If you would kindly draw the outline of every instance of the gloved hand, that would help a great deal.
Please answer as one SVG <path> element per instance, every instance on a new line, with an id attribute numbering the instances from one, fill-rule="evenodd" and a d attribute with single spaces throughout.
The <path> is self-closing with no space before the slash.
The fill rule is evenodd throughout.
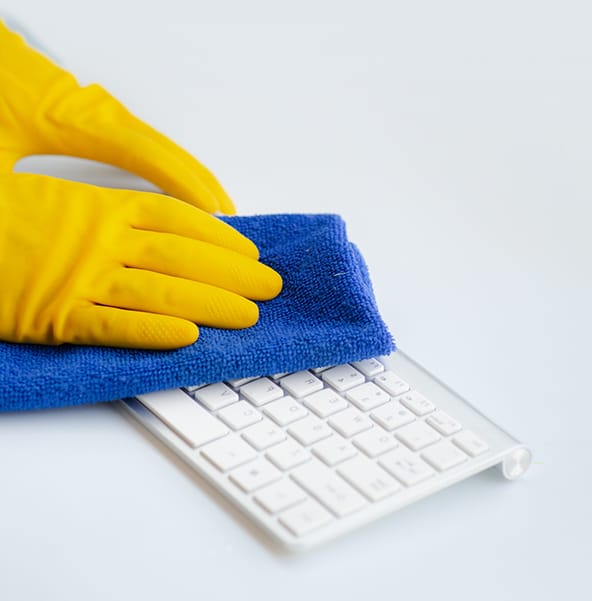
<path id="1" fill-rule="evenodd" d="M 233 205 L 211 174 L 186 152 L 136 118 L 99 86 L 79 87 L 73 77 L 30 48 L 0 22 L 0 279 L 0 340 L 54 344 L 63 342 L 158 349 L 175 348 L 193 343 L 198 335 L 197 324 L 236 329 L 255 324 L 259 310 L 253 300 L 268 300 L 279 293 L 282 283 L 279 274 L 258 261 L 258 251 L 254 244 L 231 227 L 203 211 L 234 211 Z M 157 194 L 102 188 L 43 176 L 11 173 L 14 163 L 23 156 L 38 153 L 67 154 L 112 163 L 144 177 L 182 200 Z"/>
<path id="2" fill-rule="evenodd" d="M 0 340 L 54 344 L 64 342 L 159 349 L 175 348 L 193 343 L 199 334 L 195 323 L 222 328 L 241 328 L 253 325 L 258 319 L 258 306 L 249 299 L 264 300 L 274 297 L 281 289 L 281 278 L 275 271 L 257 261 L 257 250 L 254 244 L 224 222 L 179 200 L 151 193 L 108 189 L 31 174 L 1 174 L 0 179 L 0 276 L 2 283 L 0 310 Z"/>
<path id="3" fill-rule="evenodd" d="M 27 45 L 21 36 L 9 31 L 0 18 L 0 172 L 9 171 L 19 159 L 32 154 L 60 154 L 96 160 L 123 168 L 152 182 L 165 192 L 210 212 L 235 213 L 234 205 L 212 174 L 193 157 L 170 140 L 134 116 L 119 102 L 97 84 L 81 87 L 73 76 Z"/>

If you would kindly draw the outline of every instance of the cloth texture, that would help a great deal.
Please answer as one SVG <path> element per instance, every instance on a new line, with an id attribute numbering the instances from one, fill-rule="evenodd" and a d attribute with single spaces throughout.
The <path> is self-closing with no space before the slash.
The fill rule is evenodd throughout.
<path id="1" fill-rule="evenodd" d="M 395 349 L 395 344 L 377 309 L 366 264 L 356 246 L 347 240 L 345 224 L 338 215 L 314 215 L 281 214 L 246 217 L 229 217 L 223 219 L 253 240 L 260 250 L 261 260 L 280 273 L 284 282 L 283 292 L 273 300 L 259 303 L 260 317 L 256 326 L 241 330 L 228 330 L 200 327 L 200 335 L 195 345 L 172 351 L 150 351 L 68 345 L 54 347 L 24 344 L 0 343 L 0 411 L 39 409 L 115 400 L 157 390 L 303 369 L 358 360 L 389 353 Z"/>

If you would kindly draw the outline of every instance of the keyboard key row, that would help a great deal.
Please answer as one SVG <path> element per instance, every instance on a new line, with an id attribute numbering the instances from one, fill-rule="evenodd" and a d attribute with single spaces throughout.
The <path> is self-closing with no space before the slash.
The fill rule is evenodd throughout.
<path id="1" fill-rule="evenodd" d="M 367 383 L 365 377 L 371 379 L 387 393 L 394 397 L 409 390 L 409 385 L 391 371 L 384 371 L 384 367 L 376 358 L 354 363 L 355 367 L 348 364 L 287 374 L 277 374 L 267 377 L 234 379 L 228 382 L 184 387 L 185 391 L 213 412 L 239 399 L 237 390 L 254 405 L 259 406 L 282 397 L 285 391 L 296 398 L 303 398 L 313 393 L 324 389 L 323 381 L 340 393 Z M 322 381 L 314 375 L 320 375 Z M 280 386 L 275 381 L 279 381 Z"/>
<path id="2" fill-rule="evenodd" d="M 268 378 L 248 378 L 232 381 L 233 387 L 221 383 L 185 388 L 186 393 L 213 412 L 217 412 L 239 401 L 239 393 L 234 390 L 240 384 L 240 394 L 255 407 L 261 407 L 278 400 L 283 401 L 272 408 L 268 407 L 270 416 L 280 425 L 285 425 L 305 415 L 302 411 L 297 411 L 292 404 L 290 416 L 280 415 L 275 416 L 275 411 L 286 406 L 293 396 L 320 417 L 324 418 L 349 407 L 351 403 L 360 410 L 367 412 L 389 402 L 391 393 L 409 389 L 401 379 L 391 372 L 380 373 L 380 380 L 376 379 L 382 388 L 371 382 L 365 382 L 363 375 L 348 364 L 327 369 L 322 375 L 324 380 L 345 393 L 347 400 L 332 388 L 323 388 L 323 382 L 308 371 L 301 371 L 281 378 L 282 388 Z M 433 410 L 433 405 L 413 390 L 399 399 L 417 415 L 424 415 Z M 376 371 L 373 365 L 376 360 L 368 360 L 368 366 L 363 367 L 369 373 Z M 234 430 L 243 427 L 237 424 L 231 426 Z M 225 422 L 226 412 L 220 415 Z M 404 386 L 398 389 L 394 382 Z M 227 412 L 230 416 L 234 414 L 234 410 Z M 284 390 L 288 392 L 290 396 L 284 396 Z"/>

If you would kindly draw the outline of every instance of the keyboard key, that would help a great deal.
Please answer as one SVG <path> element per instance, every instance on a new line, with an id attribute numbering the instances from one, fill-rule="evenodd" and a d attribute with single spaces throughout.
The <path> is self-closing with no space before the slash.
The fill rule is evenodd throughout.
<path id="1" fill-rule="evenodd" d="M 219 469 L 224 472 L 232 469 L 257 457 L 257 453 L 254 449 L 241 439 L 234 435 L 230 435 L 208 444 L 201 449 L 201 453 L 212 463 Z"/>
<path id="2" fill-rule="evenodd" d="M 312 393 L 322 389 L 323 385 L 319 379 L 308 371 L 300 371 L 284 377 L 280 381 L 281 385 L 288 393 L 297 398 L 301 398 Z"/>
<path id="3" fill-rule="evenodd" d="M 393 397 L 408 391 L 410 388 L 406 382 L 391 371 L 386 371 L 374 378 L 373 382 L 377 384 Z"/>
<path id="4" fill-rule="evenodd" d="M 260 451 L 285 440 L 287 436 L 284 431 L 276 426 L 268 419 L 264 418 L 263 420 L 249 427 L 242 433 L 242 437 L 256 449 Z"/>
<path id="5" fill-rule="evenodd" d="M 239 430 L 259 421 L 262 419 L 261 413 L 246 401 L 240 401 L 223 409 L 218 412 L 218 417 L 234 430 Z"/>
<path id="6" fill-rule="evenodd" d="M 400 483 L 372 461 L 360 456 L 348 461 L 347 461 L 337 468 L 338 473 L 359 491 L 372 501 L 378 501 L 393 494 L 402 488 Z"/>
<path id="7" fill-rule="evenodd" d="M 332 517 L 330 513 L 315 501 L 309 499 L 304 502 L 297 505 L 281 514 L 279 521 L 296 536 L 302 536 L 311 532 L 332 521 Z"/>
<path id="8" fill-rule="evenodd" d="M 217 383 L 208 385 L 195 390 L 192 394 L 192 396 L 206 406 L 211 411 L 216 411 L 233 403 L 239 399 L 238 394 L 223 383 Z"/>
<path id="9" fill-rule="evenodd" d="M 439 440 L 441 437 L 435 430 L 422 421 L 416 421 L 400 428 L 395 432 L 395 436 L 412 450 L 417 451 Z"/>
<path id="10" fill-rule="evenodd" d="M 353 444 L 364 452 L 368 457 L 376 457 L 397 447 L 398 443 L 391 434 L 386 433 L 382 428 L 373 428 L 356 436 L 353 440 Z"/>
<path id="11" fill-rule="evenodd" d="M 355 456 L 359 452 L 346 440 L 337 434 L 335 434 L 328 439 L 318 443 L 313 447 L 312 452 L 318 457 L 327 465 L 331 467 Z"/>
<path id="12" fill-rule="evenodd" d="M 412 413 L 396 401 L 392 401 L 371 412 L 370 417 L 385 429 L 391 431 L 404 425 L 412 422 L 416 419 L 413 413 Z"/>
<path id="13" fill-rule="evenodd" d="M 187 394 L 179 389 L 173 389 L 164 391 L 136 396 L 140 402 L 169 426 L 177 434 L 192 447 L 198 447 L 228 434 L 229 429 L 209 413 Z"/>
<path id="14" fill-rule="evenodd" d="M 443 411 L 437 410 L 426 419 L 426 422 L 437 430 L 441 435 L 448 436 L 461 430 L 461 424 Z"/>
<path id="15" fill-rule="evenodd" d="M 266 405 L 263 410 L 265 414 L 275 421 L 279 426 L 285 426 L 308 415 L 308 411 L 297 401 L 290 397 L 284 397 Z"/>
<path id="16" fill-rule="evenodd" d="M 398 397 L 397 400 L 418 416 L 423 416 L 435 410 L 434 404 L 416 391 L 411 391 Z"/>
<path id="17" fill-rule="evenodd" d="M 198 385 L 188 386 L 183 387 L 183 391 L 184 389 L 188 394 L 192 395 L 192 393 L 193 393 L 200 388 L 204 387 L 207 384 L 202 384 Z"/>
<path id="18" fill-rule="evenodd" d="M 273 374 L 270 376 L 269 376 L 272 380 L 277 381 L 284 377 L 284 376 L 288 375 L 289 372 L 282 372 L 274 374 Z"/>
<path id="19" fill-rule="evenodd" d="M 268 513 L 274 514 L 303 501 L 308 498 L 307 494 L 298 486 L 288 479 L 284 479 L 265 487 L 257 492 L 254 498 Z"/>
<path id="20" fill-rule="evenodd" d="M 289 439 L 273 447 L 266 453 L 267 458 L 275 464 L 279 468 L 285 471 L 310 460 L 311 456 L 309 451 L 293 440 Z"/>
<path id="21" fill-rule="evenodd" d="M 338 517 L 342 517 L 358 510 L 367 504 L 366 500 L 346 482 L 332 471 L 314 459 L 303 466 L 297 468 L 291 473 L 291 477 L 307 491 Z"/>
<path id="22" fill-rule="evenodd" d="M 363 411 L 368 411 L 386 403 L 390 400 L 390 396 L 383 390 L 371 382 L 367 382 L 346 392 L 346 397 L 357 407 Z"/>
<path id="23" fill-rule="evenodd" d="M 325 418 L 348 407 L 347 401 L 336 392 L 331 389 L 327 388 L 310 395 L 303 399 L 303 404 L 321 418 Z"/>
<path id="24" fill-rule="evenodd" d="M 406 449 L 400 447 L 379 458 L 378 463 L 401 482 L 408 486 L 412 486 L 430 477 L 435 473 L 433 469 L 420 458 Z"/>
<path id="25" fill-rule="evenodd" d="M 237 389 L 249 382 L 256 379 L 256 377 L 247 377 L 245 378 L 236 379 L 228 380 L 227 382 L 232 388 Z"/>
<path id="26" fill-rule="evenodd" d="M 331 436 L 333 432 L 326 424 L 326 423 L 313 416 L 309 416 L 298 421 L 288 429 L 288 433 L 291 435 L 303 445 L 307 446 Z"/>
<path id="27" fill-rule="evenodd" d="M 358 410 L 351 407 L 334 415 L 327 423 L 345 437 L 349 438 L 361 432 L 369 429 L 373 427 L 373 425 L 369 418 Z"/>
<path id="28" fill-rule="evenodd" d="M 467 460 L 467 455 L 456 446 L 446 440 L 444 440 L 433 445 L 427 449 L 421 454 L 423 458 L 434 467 L 440 471 L 444 471 L 462 463 Z"/>
<path id="29" fill-rule="evenodd" d="M 483 453 L 489 449 L 489 445 L 470 430 L 463 430 L 452 438 L 453 442 L 464 451 L 472 457 L 475 457 Z"/>
<path id="30" fill-rule="evenodd" d="M 384 366 L 381 362 L 374 358 L 373 358 L 355 362 L 351 364 L 368 378 L 372 377 L 384 371 Z"/>
<path id="31" fill-rule="evenodd" d="M 354 368 L 348 364 L 344 364 L 330 368 L 322 373 L 323 380 L 338 391 L 343 392 L 361 384 L 365 382 L 364 376 Z"/>
<path id="32" fill-rule="evenodd" d="M 256 406 L 261 406 L 267 403 L 282 397 L 283 393 L 282 389 L 273 382 L 267 378 L 260 378 L 246 384 L 240 388 L 240 393 L 248 400 Z"/>
<path id="33" fill-rule="evenodd" d="M 238 468 L 231 473 L 230 478 L 237 485 L 245 492 L 249 493 L 273 482 L 274 482 L 282 477 L 282 473 L 264 458 L 259 458 L 251 462 Z"/>

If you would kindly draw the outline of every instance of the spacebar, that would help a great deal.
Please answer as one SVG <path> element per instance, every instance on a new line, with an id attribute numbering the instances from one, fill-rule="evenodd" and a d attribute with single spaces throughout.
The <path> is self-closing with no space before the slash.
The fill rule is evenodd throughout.
<path id="1" fill-rule="evenodd" d="M 141 395 L 136 397 L 141 403 L 164 422 L 191 446 L 195 448 L 225 435 L 230 431 L 227 427 L 211 415 L 195 401 L 178 388 Z"/>

